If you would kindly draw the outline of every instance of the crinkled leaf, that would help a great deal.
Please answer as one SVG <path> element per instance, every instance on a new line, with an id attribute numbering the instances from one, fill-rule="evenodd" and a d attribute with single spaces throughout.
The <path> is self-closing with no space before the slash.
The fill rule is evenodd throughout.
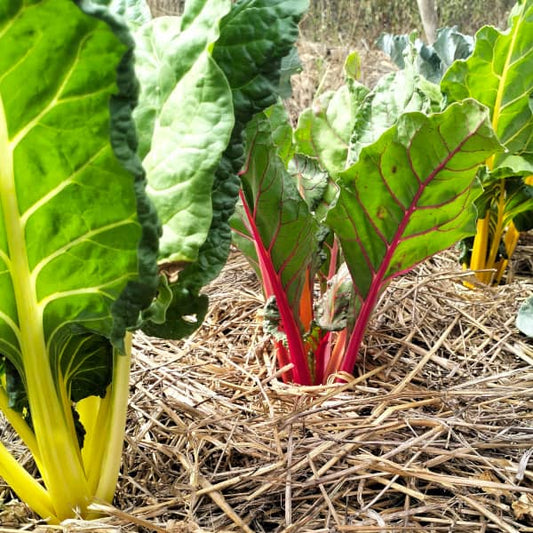
<path id="1" fill-rule="evenodd" d="M 224 75 L 211 57 L 210 48 L 219 35 L 219 21 L 231 8 L 231 0 L 196 0 L 189 2 L 182 17 L 159 17 L 144 25 L 136 34 L 136 71 L 142 86 L 139 105 L 134 114 L 140 137 L 140 151 L 148 177 L 148 193 L 155 205 L 163 226 L 159 258 L 164 261 L 185 264 L 197 261 L 199 247 L 205 242 L 212 218 L 211 189 L 215 170 L 228 143 L 234 123 L 232 97 Z"/>
<path id="2" fill-rule="evenodd" d="M 298 189 L 300 193 L 307 203 L 311 212 L 315 213 L 318 220 L 322 223 L 326 214 L 337 193 L 337 188 L 326 172 L 322 170 L 314 159 L 296 154 L 294 158 L 289 162 L 288 169 L 297 183 Z"/>
<path id="3" fill-rule="evenodd" d="M 347 327 L 349 321 L 353 316 L 353 282 L 347 267 L 346 263 L 342 263 L 338 271 L 328 282 L 327 289 L 318 302 L 316 315 L 318 324 L 323 330 L 334 331 L 339 331 Z"/>
<path id="4" fill-rule="evenodd" d="M 335 177 L 346 168 L 349 157 L 350 142 L 358 111 L 369 91 L 366 87 L 360 85 L 354 86 L 353 92 L 346 84 L 335 92 L 328 92 L 315 101 L 312 108 L 306 109 L 300 114 L 297 127 L 294 134 L 297 152 L 308 157 L 315 158 L 323 169 Z"/>
<path id="5" fill-rule="evenodd" d="M 154 128 L 167 101 L 178 83 L 193 66 L 201 55 L 209 49 L 219 36 L 219 20 L 230 10 L 231 0 L 192 0 L 187 3 L 187 10 L 181 17 L 171 16 L 156 18 L 142 26 L 134 35 L 136 46 L 136 72 L 141 84 L 139 103 L 135 110 L 134 115 L 139 135 L 139 154 L 143 159 L 151 148 Z"/>
<path id="6" fill-rule="evenodd" d="M 329 212 L 327 221 L 340 239 L 345 259 L 352 276 L 360 304 L 369 298 L 375 298 L 392 277 L 408 270 L 425 258 L 449 246 L 463 237 L 474 232 L 474 211 L 471 203 L 478 193 L 471 188 L 478 165 L 496 150 L 499 145 L 490 127 L 486 112 L 478 103 L 471 101 L 449 107 L 445 112 L 428 117 L 420 113 L 407 113 L 374 144 L 362 150 L 359 161 L 343 174 L 341 190 L 338 202 Z"/>
<path id="7" fill-rule="evenodd" d="M 206 240 L 212 217 L 211 194 L 214 172 L 228 143 L 234 122 L 231 95 L 226 79 L 214 61 L 207 52 L 203 52 L 192 67 L 178 82 L 161 109 L 152 137 L 152 147 L 143 162 L 148 178 L 147 191 L 155 206 L 162 224 L 159 256 L 162 261 L 184 264 L 196 261 L 199 249 Z"/>
<path id="8" fill-rule="evenodd" d="M 144 24 L 151 20 L 151 13 L 148 3 L 144 0 L 90 0 L 94 3 L 107 6 L 110 12 L 122 19 L 132 31 L 137 29 Z"/>
<path id="9" fill-rule="evenodd" d="M 373 90 L 368 94 L 359 110 L 353 130 L 350 143 L 349 164 L 355 163 L 362 148 L 376 141 L 382 133 L 395 124 L 399 117 L 405 112 L 418 111 L 429 113 L 439 111 L 442 106 L 442 97 L 438 87 L 420 76 L 416 71 L 412 62 L 408 62 L 403 70 L 392 73 L 381 78 Z"/>
<path id="10" fill-rule="evenodd" d="M 200 251 L 198 262 L 185 268 L 180 277 L 180 283 L 194 292 L 218 275 L 228 256 L 231 239 L 229 220 L 234 211 L 240 185 L 237 175 L 244 163 L 243 130 L 253 115 L 274 104 L 278 99 L 283 60 L 291 51 L 298 35 L 298 22 L 308 6 L 308 0 L 240 0 L 233 4 L 231 11 L 220 23 L 220 37 L 213 47 L 213 57 L 224 73 L 231 87 L 236 121 L 229 144 L 218 167 L 212 192 L 213 216 L 208 236 Z"/>

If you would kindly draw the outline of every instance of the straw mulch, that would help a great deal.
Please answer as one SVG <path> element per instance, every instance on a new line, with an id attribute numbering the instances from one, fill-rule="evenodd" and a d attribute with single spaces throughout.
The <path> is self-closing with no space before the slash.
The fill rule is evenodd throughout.
<path id="1" fill-rule="evenodd" d="M 511 284 L 495 288 L 465 289 L 452 252 L 444 253 L 394 282 L 385 293 L 372 322 L 352 381 L 307 389 L 281 383 L 270 346 L 261 329 L 262 298 L 258 284 L 241 256 L 234 254 L 220 278 L 210 286 L 211 310 L 202 328 L 189 339 L 174 343 L 137 336 L 124 464 L 114 508 L 104 508 L 104 518 L 92 525 L 76 520 L 62 529 L 67 531 L 272 532 L 533 532 L 533 344 L 516 330 L 514 322 L 518 304 L 533 291 L 531 273 L 532 246 L 524 246 L 518 263 L 530 277 L 518 273 Z M 58 530 L 41 527 L 15 504 L 7 506 L 12 522 L 2 517 L 3 530 Z"/>

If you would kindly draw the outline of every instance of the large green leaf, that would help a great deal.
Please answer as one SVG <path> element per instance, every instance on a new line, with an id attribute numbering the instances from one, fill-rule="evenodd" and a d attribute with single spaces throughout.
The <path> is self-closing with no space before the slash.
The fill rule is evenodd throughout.
<path id="1" fill-rule="evenodd" d="M 152 139 L 154 130 L 167 101 L 171 96 L 179 81 L 189 72 L 200 56 L 206 52 L 219 37 L 219 20 L 230 10 L 231 0 L 192 0 L 187 3 L 186 10 L 182 17 L 173 16 L 159 17 L 148 22 L 134 33 L 136 45 L 136 73 L 141 85 L 139 102 L 134 114 L 139 133 L 139 152 L 142 159 L 146 156 L 153 144 Z M 179 143 L 179 135 L 175 141 Z"/>
<path id="2" fill-rule="evenodd" d="M 239 180 L 237 175 L 244 163 L 243 131 L 254 114 L 262 111 L 276 102 L 280 93 L 280 80 L 284 72 L 283 58 L 289 55 L 298 36 L 298 23 L 308 6 L 308 0 L 240 0 L 235 2 L 229 14 L 221 20 L 220 36 L 214 46 L 213 57 L 224 73 L 232 90 L 235 115 L 236 120 L 228 147 L 224 153 L 216 173 L 212 192 L 213 218 L 207 239 L 201 249 L 198 262 L 189 266 L 182 272 L 181 283 L 196 290 L 218 275 L 227 258 L 231 241 L 231 231 L 229 219 L 233 213 L 239 190 Z"/>
<path id="3" fill-rule="evenodd" d="M 26 389 L 35 436 L 39 449 L 41 474 L 55 504 L 58 517 L 70 515 L 77 506 L 83 512 L 87 502 L 79 451 L 70 445 L 72 422 L 71 401 L 103 392 L 111 376 L 111 343 L 122 350 L 125 331 L 138 323 L 140 310 L 151 302 L 157 285 L 156 255 L 158 226 L 154 210 L 144 194 L 144 175 L 138 158 L 131 111 L 137 95 L 131 60 L 132 42 L 120 26 L 108 17 L 104 8 L 85 3 L 84 8 L 95 16 L 87 16 L 70 0 L 0 0 L 0 219 L 0 351 L 16 369 Z M 113 24 L 113 30 L 100 17 Z"/>
<path id="4" fill-rule="evenodd" d="M 254 114 L 275 102 L 279 93 L 283 59 L 289 54 L 297 36 L 297 24 L 307 4 L 307 0 L 289 1 L 242 0 L 233 4 L 228 0 L 193 0 L 186 3 L 184 16 L 156 19 L 136 33 L 138 66 L 137 71 L 143 87 L 139 109 L 136 115 L 138 128 L 141 132 L 141 153 L 148 171 L 149 192 L 163 221 L 160 261 L 177 265 L 181 270 L 177 281 L 161 289 L 156 312 L 152 310 L 144 316 L 150 323 L 143 328 L 155 335 L 176 337 L 200 322 L 205 312 L 205 298 L 198 296 L 200 289 L 218 275 L 228 256 L 231 239 L 229 220 L 234 211 L 239 189 L 238 173 L 244 161 L 242 134 L 247 123 Z M 185 314 L 195 319 L 190 323 Z"/>
<path id="5" fill-rule="evenodd" d="M 359 161 L 342 175 L 340 196 L 336 205 L 329 212 L 327 221 L 341 241 L 343 252 L 355 285 L 359 306 L 369 297 L 375 298 L 392 277 L 406 271 L 425 258 L 451 245 L 464 236 L 474 232 L 474 211 L 472 203 L 478 192 L 471 188 L 478 165 L 499 147 L 490 126 L 485 108 L 472 100 L 450 106 L 445 112 L 428 117 L 420 113 L 409 113 L 402 116 L 396 125 L 382 135 L 376 143 L 362 150 Z"/>
<path id="6" fill-rule="evenodd" d="M 159 260 L 184 264 L 196 261 L 199 249 L 206 239 L 212 217 L 211 194 L 214 172 L 228 143 L 234 123 L 232 96 L 224 75 L 211 57 L 210 48 L 219 35 L 219 21 L 231 8 L 231 0 L 196 0 L 189 3 L 183 17 L 161 17 L 152 20 L 135 33 L 137 66 L 136 71 L 142 86 L 139 105 L 134 114 L 141 140 L 139 149 L 148 177 L 148 193 L 155 205 L 163 226 Z"/>
<path id="7" fill-rule="evenodd" d="M 476 35 L 475 48 L 471 57 L 465 61 L 457 61 L 449 68 L 440 85 L 450 101 L 458 101 L 468 97 L 474 98 L 488 107 L 490 111 L 492 124 L 500 140 L 507 150 L 494 158 L 493 167 L 508 167 L 514 171 L 508 175 L 515 175 L 526 169 L 533 174 L 533 112 L 531 102 L 533 90 L 533 70 L 531 66 L 533 59 L 533 1 L 526 0 L 519 3 L 514 11 L 511 28 L 505 32 L 501 32 L 491 26 L 484 27 Z"/>

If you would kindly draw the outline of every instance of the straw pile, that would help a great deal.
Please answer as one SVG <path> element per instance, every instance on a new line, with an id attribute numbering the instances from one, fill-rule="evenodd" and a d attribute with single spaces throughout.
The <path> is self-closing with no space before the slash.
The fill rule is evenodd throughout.
<path id="1" fill-rule="evenodd" d="M 212 305 L 204 326 L 188 340 L 174 343 L 137 336 L 131 384 L 131 398 L 123 469 L 114 508 L 103 508 L 104 518 L 95 524 L 73 521 L 62 528 L 39 527 L 25 509 L 11 501 L 0 516 L 4 532 L 15 530 L 63 531 L 274 532 L 510 532 L 533 532 L 533 345 L 513 326 L 518 303 L 533 290 L 531 271 L 532 246 L 524 246 L 519 265 L 529 271 L 529 278 L 517 273 L 512 284 L 496 288 L 465 289 L 452 252 L 443 253 L 392 284 L 384 295 L 373 320 L 352 382 L 305 389 L 281 383 L 270 345 L 261 328 L 262 299 L 259 286 L 241 256 L 234 254 L 220 278 L 209 287 Z"/>

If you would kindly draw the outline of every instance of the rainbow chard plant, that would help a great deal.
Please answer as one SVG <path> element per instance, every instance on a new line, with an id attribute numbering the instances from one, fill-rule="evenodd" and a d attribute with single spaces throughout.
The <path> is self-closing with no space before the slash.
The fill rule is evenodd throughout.
<path id="1" fill-rule="evenodd" d="M 482 176 L 483 193 L 476 202 L 479 213 L 475 237 L 462 241 L 462 263 L 476 272 L 476 278 L 484 284 L 500 283 L 518 242 L 520 233 L 533 229 L 533 108 L 532 104 L 533 78 L 533 0 L 525 0 L 517 3 L 510 16 L 508 31 L 501 32 L 490 26 L 482 28 L 476 35 L 475 48 L 471 57 L 464 61 L 456 61 L 446 73 L 441 83 L 442 89 L 450 102 L 470 97 L 485 105 L 490 111 L 492 126 L 506 150 L 486 159 L 486 171 Z"/>
<path id="2" fill-rule="evenodd" d="M 281 108 L 273 108 L 255 118 L 247 129 L 247 161 L 243 170 L 239 209 L 233 221 L 235 243 L 246 255 L 260 277 L 267 302 L 265 311 L 266 327 L 274 337 L 279 366 L 292 365 L 283 378 L 303 385 L 320 384 L 340 373 L 352 373 L 367 325 L 380 297 L 392 279 L 474 231 L 475 210 L 472 203 L 480 191 L 474 184 L 478 167 L 501 147 L 494 134 L 485 108 L 472 99 L 450 105 L 444 112 L 432 113 L 432 109 L 440 106 L 440 91 L 412 69 L 389 75 L 372 92 L 358 84 L 350 75 L 353 58 L 347 58 L 347 84 L 337 92 L 325 95 L 312 109 L 303 112 L 294 135 Z"/>

